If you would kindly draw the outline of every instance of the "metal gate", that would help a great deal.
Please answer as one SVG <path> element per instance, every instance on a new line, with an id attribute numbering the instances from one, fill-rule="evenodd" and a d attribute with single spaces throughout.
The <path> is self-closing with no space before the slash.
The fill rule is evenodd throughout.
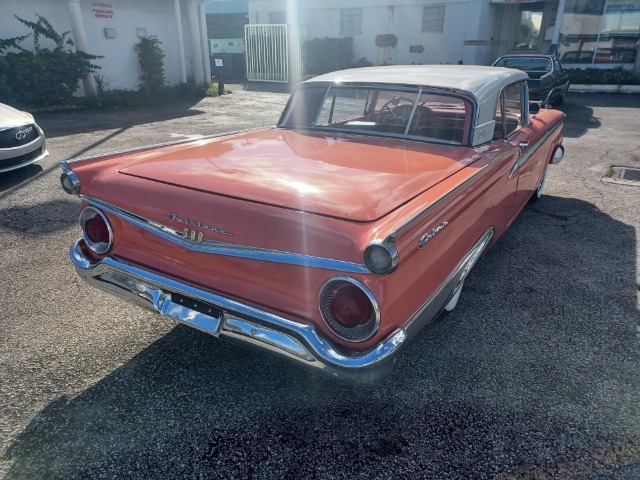
<path id="1" fill-rule="evenodd" d="M 247 80 L 253 81 L 288 82 L 293 79 L 297 80 L 301 78 L 303 72 L 302 53 L 302 47 L 306 37 L 306 27 L 292 33 L 286 24 L 262 25 L 245 25 L 245 35 L 247 75 Z"/>

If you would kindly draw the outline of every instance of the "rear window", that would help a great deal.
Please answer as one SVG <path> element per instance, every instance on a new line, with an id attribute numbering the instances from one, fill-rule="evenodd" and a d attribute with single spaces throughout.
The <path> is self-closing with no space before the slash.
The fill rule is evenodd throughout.
<path id="1" fill-rule="evenodd" d="M 469 129 L 471 106 L 467 99 L 449 93 L 417 88 L 405 88 L 337 85 L 321 86 L 304 86 L 294 93 L 278 126 L 285 128 L 340 131 L 344 132 L 396 137 L 458 145 L 466 143 Z"/>
<path id="2" fill-rule="evenodd" d="M 493 66 L 501 67 L 518 69 L 526 71 L 538 71 L 551 72 L 551 63 L 550 59 L 543 57 L 508 57 L 498 60 Z"/>

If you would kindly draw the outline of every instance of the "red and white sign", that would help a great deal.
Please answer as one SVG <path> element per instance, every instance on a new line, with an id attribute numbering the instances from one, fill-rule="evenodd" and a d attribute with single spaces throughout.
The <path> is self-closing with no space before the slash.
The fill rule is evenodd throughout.
<path id="1" fill-rule="evenodd" d="M 93 13 L 96 18 L 101 18 L 110 19 L 113 17 L 114 13 L 113 5 L 111 3 L 95 2 L 91 3 Z"/>

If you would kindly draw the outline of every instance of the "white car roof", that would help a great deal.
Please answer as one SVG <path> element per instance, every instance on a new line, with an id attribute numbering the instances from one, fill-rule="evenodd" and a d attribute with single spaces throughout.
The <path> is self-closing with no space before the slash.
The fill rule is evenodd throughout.
<path id="1" fill-rule="evenodd" d="M 366 67 L 337 71 L 311 78 L 303 83 L 354 83 L 400 85 L 411 85 L 419 87 L 432 87 L 467 92 L 476 98 L 478 110 L 476 124 L 480 125 L 494 120 L 498 98 L 502 88 L 517 81 L 527 80 L 528 75 L 520 70 L 499 67 L 467 65 L 395 65 L 391 66 Z"/>

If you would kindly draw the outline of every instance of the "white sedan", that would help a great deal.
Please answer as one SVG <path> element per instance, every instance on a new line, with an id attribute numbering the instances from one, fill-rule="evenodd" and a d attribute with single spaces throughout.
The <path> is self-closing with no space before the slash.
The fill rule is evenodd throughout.
<path id="1" fill-rule="evenodd" d="M 35 122 L 33 116 L 29 113 L 20 111 L 4 104 L 0 104 L 0 173 L 20 168 L 41 160 L 48 155 L 45 144 L 45 137 L 43 131 Z"/>

